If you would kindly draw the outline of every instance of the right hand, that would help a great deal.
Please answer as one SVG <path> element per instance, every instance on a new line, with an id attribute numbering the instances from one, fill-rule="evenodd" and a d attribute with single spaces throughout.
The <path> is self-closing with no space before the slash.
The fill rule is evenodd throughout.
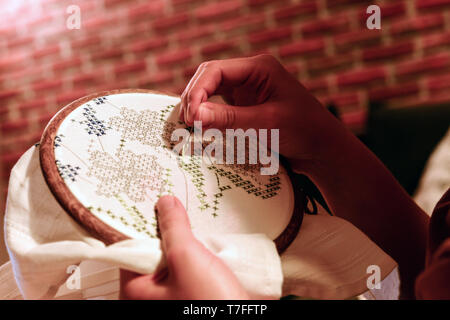
<path id="1" fill-rule="evenodd" d="M 260 129 L 279 129 L 280 138 L 279 150 L 291 163 L 292 167 L 301 166 L 307 162 L 319 159 L 318 150 L 325 144 L 326 138 L 325 132 L 337 127 L 335 119 L 304 86 L 299 83 L 275 58 L 269 55 L 260 55 L 254 57 L 212 61 L 201 64 L 187 86 L 181 97 L 180 119 L 191 127 L 194 121 L 202 121 L 203 128 L 213 128 L 222 129 L 229 128 L 245 130 L 249 128 Z M 212 95 L 222 95 L 228 105 L 207 101 Z"/>
<path id="2" fill-rule="evenodd" d="M 141 275 L 125 270 L 121 270 L 120 285 L 120 295 L 121 299 L 167 300 L 180 299 L 187 300 L 206 299 L 223 300 L 250 299 L 249 295 L 240 283 L 233 272 L 216 256 L 194 237 L 185 208 L 175 196 L 162 196 L 157 203 L 158 220 L 161 236 L 161 242 L 167 261 L 167 268 L 153 275 Z"/>

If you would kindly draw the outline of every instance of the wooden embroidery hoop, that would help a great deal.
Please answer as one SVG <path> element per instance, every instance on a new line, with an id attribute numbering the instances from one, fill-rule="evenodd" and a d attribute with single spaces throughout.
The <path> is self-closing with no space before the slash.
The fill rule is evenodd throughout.
<path id="1" fill-rule="evenodd" d="M 147 93 L 160 94 L 175 97 L 179 97 L 173 94 L 159 91 L 140 89 L 117 89 L 91 94 L 81 98 L 69 104 L 63 108 L 50 120 L 43 133 L 40 144 L 40 153 L 39 153 L 41 169 L 46 182 L 50 190 L 62 208 L 84 228 L 95 237 L 107 244 L 111 244 L 124 240 L 129 239 L 129 237 L 110 226 L 94 215 L 73 195 L 60 175 L 57 168 L 54 149 L 55 137 L 60 126 L 64 119 L 74 110 L 83 104 L 93 99 L 103 96 L 124 93 Z M 286 249 L 295 238 L 300 228 L 303 218 L 305 203 L 306 199 L 303 193 L 298 186 L 293 185 L 294 193 L 294 209 L 288 225 L 285 229 L 274 241 L 280 254 Z M 289 166 L 284 166 L 291 177 L 292 174 L 288 167 Z M 294 183 L 294 178 L 290 180 Z"/>

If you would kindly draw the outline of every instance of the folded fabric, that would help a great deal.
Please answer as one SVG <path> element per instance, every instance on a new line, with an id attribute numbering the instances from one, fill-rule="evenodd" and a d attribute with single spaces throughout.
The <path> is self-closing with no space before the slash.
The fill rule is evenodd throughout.
<path id="1" fill-rule="evenodd" d="M 283 295 L 293 294 L 305 297 L 324 299 L 348 298 L 367 291 L 368 266 L 375 265 L 380 268 L 380 278 L 383 279 L 395 269 L 396 263 L 360 231 L 349 223 L 339 218 L 324 215 L 308 216 L 304 217 L 301 229 L 296 239 L 280 258 L 272 241 L 263 234 L 233 234 L 211 235 L 200 239 L 208 248 L 226 263 L 249 292 L 256 295 L 277 298 Z M 64 211 L 53 197 L 46 184 L 40 168 L 38 148 L 32 147 L 21 158 L 12 170 L 10 179 L 5 220 L 5 238 L 16 281 L 22 295 L 27 299 L 53 298 L 70 275 L 68 268 L 88 260 L 98 261 L 140 273 L 152 273 L 164 263 L 159 240 L 155 239 L 141 240 L 134 239 L 122 241 L 108 246 L 91 236 Z"/>

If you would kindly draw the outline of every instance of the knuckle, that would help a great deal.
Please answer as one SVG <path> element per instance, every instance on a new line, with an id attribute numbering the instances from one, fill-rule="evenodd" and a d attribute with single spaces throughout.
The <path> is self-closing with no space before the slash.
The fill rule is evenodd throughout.
<path id="1" fill-rule="evenodd" d="M 224 124 L 226 128 L 231 127 L 232 127 L 235 122 L 236 116 L 234 111 L 233 110 L 229 110 L 225 109 L 223 114 L 224 116 Z"/>
<path id="2" fill-rule="evenodd" d="M 256 58 L 257 60 L 268 63 L 272 63 L 277 60 L 276 59 L 276 58 L 270 54 L 265 53 L 263 54 L 257 55 Z"/>
<path id="3" fill-rule="evenodd" d="M 204 68 L 210 68 L 216 65 L 217 61 L 218 60 L 208 60 L 210 61 L 206 61 L 201 64 L 203 67 Z"/>
<path id="4" fill-rule="evenodd" d="M 255 58 L 259 67 L 261 67 L 270 69 L 277 68 L 281 65 L 280 63 L 273 55 L 269 54 L 261 54 L 255 57 Z"/>

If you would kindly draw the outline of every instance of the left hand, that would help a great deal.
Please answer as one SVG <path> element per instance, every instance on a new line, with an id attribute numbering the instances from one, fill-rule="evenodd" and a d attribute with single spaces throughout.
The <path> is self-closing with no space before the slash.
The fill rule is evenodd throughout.
<path id="1" fill-rule="evenodd" d="M 164 300 L 175 299 L 193 300 L 197 299 L 224 300 L 249 299 L 249 296 L 236 277 L 226 265 L 193 236 L 185 209 L 177 198 L 172 196 L 162 196 L 156 205 L 163 250 L 167 261 L 167 268 L 157 274 L 143 275 L 121 269 L 120 282 L 120 299 Z"/>

